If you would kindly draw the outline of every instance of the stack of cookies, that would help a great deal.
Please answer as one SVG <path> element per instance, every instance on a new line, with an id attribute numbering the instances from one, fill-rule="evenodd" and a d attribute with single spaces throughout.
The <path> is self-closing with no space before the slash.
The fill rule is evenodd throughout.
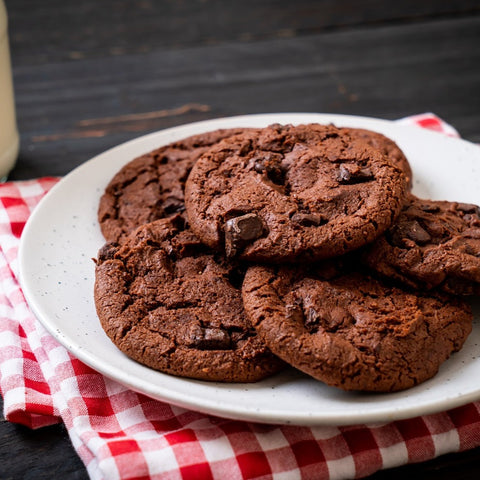
<path id="1" fill-rule="evenodd" d="M 96 263 L 95 304 L 103 329 L 118 348 L 140 363 L 169 374 L 205 380 L 231 382 L 254 382 L 292 366 L 324 383 L 346 390 L 389 392 L 409 388 L 432 377 L 447 358 L 461 348 L 472 327 L 472 312 L 464 296 L 480 294 L 480 210 L 476 205 L 418 199 L 411 193 L 412 173 L 405 155 L 393 141 L 376 132 L 309 123 L 305 125 L 274 125 L 264 128 L 217 130 L 172 143 L 131 161 L 113 177 L 99 203 L 98 219 L 107 243 L 100 249 Z"/>

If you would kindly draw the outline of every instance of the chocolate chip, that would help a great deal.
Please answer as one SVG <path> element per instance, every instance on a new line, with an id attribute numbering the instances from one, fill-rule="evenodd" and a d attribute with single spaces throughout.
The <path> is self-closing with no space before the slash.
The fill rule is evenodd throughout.
<path id="1" fill-rule="evenodd" d="M 233 218 L 227 221 L 224 226 L 225 236 L 225 249 L 227 257 L 232 257 L 236 255 L 241 247 L 242 248 L 252 241 L 262 236 L 264 229 L 263 223 L 260 217 L 254 213 L 251 213 Z"/>
<path id="2" fill-rule="evenodd" d="M 477 257 L 480 256 L 480 245 L 475 239 L 469 238 L 457 237 L 451 242 L 449 246 L 451 246 L 460 252 Z"/>
<path id="3" fill-rule="evenodd" d="M 404 231 L 406 236 L 418 244 L 423 244 L 429 242 L 431 238 L 430 234 L 420 225 L 418 221 L 414 220 L 407 225 Z"/>
<path id="4" fill-rule="evenodd" d="M 373 173 L 369 167 L 360 167 L 356 165 L 348 165 L 342 164 L 339 168 L 337 174 L 337 181 L 342 184 L 356 184 L 365 182 L 370 181 L 374 179 Z"/>
<path id="5" fill-rule="evenodd" d="M 245 156 L 252 150 L 252 142 L 250 139 L 245 139 L 242 143 L 239 152 L 240 155 Z"/>
<path id="6" fill-rule="evenodd" d="M 118 244 L 114 242 L 109 242 L 102 246 L 98 253 L 98 263 L 100 263 L 105 262 L 105 261 L 114 259 L 115 255 L 119 248 Z"/>
<path id="7" fill-rule="evenodd" d="M 283 157 L 281 155 L 269 152 L 267 152 L 263 155 L 255 159 L 253 169 L 258 173 L 265 174 L 274 184 L 281 185 L 285 184 L 286 169 L 282 167 L 281 162 Z"/>
<path id="8" fill-rule="evenodd" d="M 297 298 L 291 303 L 286 303 L 285 308 L 285 315 L 288 320 L 291 320 L 298 324 L 305 324 L 305 318 L 302 306 L 302 298 Z"/>
<path id="9" fill-rule="evenodd" d="M 423 212 L 430 213 L 436 213 L 440 211 L 440 207 L 435 205 L 423 204 L 422 205 L 421 203 L 420 208 Z"/>
<path id="10" fill-rule="evenodd" d="M 431 221 L 423 219 L 424 226 L 430 235 L 438 239 L 450 237 L 451 233 L 448 230 L 443 223 L 436 221 Z"/>
<path id="11" fill-rule="evenodd" d="M 296 212 L 291 218 L 292 222 L 304 226 L 318 226 L 323 225 L 327 223 L 326 219 L 320 215 L 313 214 L 307 213 L 302 213 Z"/>
<path id="12" fill-rule="evenodd" d="M 471 225 L 472 226 L 476 226 L 480 227 L 480 214 L 474 214 L 466 213 L 468 214 L 464 214 L 463 217 L 464 221 Z"/>
<path id="13" fill-rule="evenodd" d="M 365 168 L 361 168 L 355 176 L 357 178 L 361 181 L 366 181 L 373 180 L 374 176 L 373 173 L 370 168 L 366 167 Z"/>
<path id="14" fill-rule="evenodd" d="M 187 340 L 188 345 L 193 348 L 204 350 L 225 350 L 230 348 L 231 340 L 228 332 L 217 328 L 204 328 L 197 325 L 195 328 L 191 329 L 189 337 Z"/>
<path id="15" fill-rule="evenodd" d="M 352 175 L 351 174 L 350 170 L 348 169 L 343 165 L 341 165 L 337 173 L 337 180 L 341 183 L 348 183 L 350 180 Z"/>
<path id="16" fill-rule="evenodd" d="M 463 232 L 463 235 L 468 238 L 476 239 L 480 239 L 480 228 L 469 228 Z"/>
<path id="17" fill-rule="evenodd" d="M 258 173 L 263 173 L 265 170 L 265 161 L 262 159 L 256 159 L 254 163 L 254 170 Z"/>
<path id="18" fill-rule="evenodd" d="M 356 319 L 345 309 L 341 307 L 333 307 L 329 312 L 329 317 L 330 323 L 329 321 L 330 330 L 334 331 L 338 329 L 343 326 L 347 326 L 352 325 L 356 323 Z"/>
<path id="19" fill-rule="evenodd" d="M 465 203 L 457 203 L 456 206 L 457 209 L 465 213 L 473 213 L 479 215 L 480 213 L 480 209 L 477 205 Z"/>
<path id="20" fill-rule="evenodd" d="M 204 341 L 210 348 L 219 349 L 225 349 L 230 347 L 230 338 L 229 334 L 225 331 L 220 329 L 210 328 L 205 328 L 204 333 Z"/>
<path id="21" fill-rule="evenodd" d="M 241 289 L 245 275 L 245 266 L 242 265 L 235 268 L 232 268 L 228 273 L 228 279 L 230 283 L 234 288 Z"/>
<path id="22" fill-rule="evenodd" d="M 253 213 L 249 213 L 229 220 L 227 223 L 227 230 L 235 234 L 239 240 L 249 241 L 258 238 L 263 232 L 263 223 L 261 219 L 257 214 Z"/>
<path id="23" fill-rule="evenodd" d="M 306 309 L 304 324 L 306 329 L 311 333 L 316 333 L 321 328 L 328 332 L 334 332 L 345 326 L 354 324 L 355 322 L 354 318 L 343 308 L 339 307 L 335 307 L 330 310 L 319 309 L 315 307 L 310 307 Z"/>
<path id="24" fill-rule="evenodd" d="M 171 215 L 175 213 L 179 213 L 184 211 L 185 209 L 185 205 L 184 201 L 174 197 L 168 197 L 163 204 L 163 209 L 166 215 Z"/>
<path id="25" fill-rule="evenodd" d="M 412 248 L 413 244 L 409 246 L 409 240 L 421 245 L 430 241 L 432 238 L 428 232 L 420 225 L 418 221 L 414 220 L 410 222 L 402 224 L 391 229 L 388 235 L 393 245 L 403 248 L 407 247 Z"/>
<path id="26" fill-rule="evenodd" d="M 307 310 L 305 317 L 304 323 L 307 330 L 311 333 L 317 332 L 320 325 L 320 314 L 312 307 Z"/>

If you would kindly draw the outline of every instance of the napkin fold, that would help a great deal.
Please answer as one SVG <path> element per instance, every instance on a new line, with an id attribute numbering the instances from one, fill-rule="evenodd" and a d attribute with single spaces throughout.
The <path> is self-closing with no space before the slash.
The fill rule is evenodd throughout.
<path id="1" fill-rule="evenodd" d="M 232 479 L 338 479 L 363 477 L 382 469 L 431 459 L 445 453 L 462 451 L 480 446 L 480 402 L 471 403 L 445 412 L 382 424 L 341 427 L 300 427 L 284 425 L 269 425 L 224 419 L 184 409 L 138 394 L 96 372 L 75 358 L 44 329 L 27 305 L 18 280 L 17 252 L 21 233 L 30 214 L 40 200 L 59 179 L 55 178 L 42 178 L 35 180 L 0 184 L 0 391 L 4 400 L 4 416 L 8 420 L 34 429 L 60 422 L 66 425 L 73 445 L 92 479 Z M 458 136 L 456 130 L 433 114 L 428 113 L 403 119 L 398 122 L 435 130 L 451 136 Z"/>

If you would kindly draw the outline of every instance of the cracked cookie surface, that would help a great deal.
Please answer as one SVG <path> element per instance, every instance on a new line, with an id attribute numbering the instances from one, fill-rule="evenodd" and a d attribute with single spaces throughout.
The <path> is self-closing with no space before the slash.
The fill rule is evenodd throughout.
<path id="1" fill-rule="evenodd" d="M 99 251 L 95 273 L 95 305 L 103 328 L 115 345 L 128 356 L 152 368 L 174 375 L 206 380 L 232 382 L 253 382 L 268 376 L 283 367 L 283 362 L 273 355 L 259 338 L 244 312 L 240 288 L 244 270 L 218 255 L 213 255 L 185 225 L 183 219 L 178 215 L 169 219 L 163 219 L 138 227 L 121 246 L 109 242 Z"/>
<path id="2" fill-rule="evenodd" d="M 246 312 L 261 337 L 274 353 L 291 365 L 325 383 L 346 390 L 389 392 L 409 388 L 432 377 L 450 354 L 460 349 L 471 330 L 472 314 L 469 306 L 458 298 L 447 295 L 412 294 L 356 272 L 351 272 L 326 280 L 320 267 L 312 267 L 310 271 L 297 268 L 256 266 L 248 268 L 242 289 Z"/>
<path id="3" fill-rule="evenodd" d="M 371 130 L 356 128 L 345 129 L 351 134 L 358 136 L 366 141 L 371 146 L 381 151 L 396 166 L 402 170 L 406 178 L 408 187 L 411 188 L 413 181 L 413 174 L 408 160 L 403 152 L 397 144 L 393 140 L 382 134 Z"/>
<path id="4" fill-rule="evenodd" d="M 381 237 L 363 250 L 361 260 L 369 267 L 385 277 L 399 281 L 413 288 L 426 290 L 441 289 L 451 293 L 465 295 L 480 295 L 480 208 L 475 205 L 456 202 L 427 200 L 420 199 L 412 195 L 393 226 Z"/>
<path id="5" fill-rule="evenodd" d="M 337 256 L 357 248 L 373 240 L 392 224 L 400 209 L 407 189 L 405 175 L 378 150 L 370 146 L 358 135 L 352 135 L 345 129 L 315 124 L 297 126 L 285 125 L 273 125 L 256 132 L 247 132 L 229 137 L 208 150 L 197 160 L 186 182 L 185 197 L 188 219 L 191 227 L 203 242 L 217 250 L 224 251 L 228 257 L 263 262 L 278 262 L 309 261 Z"/>
<path id="6" fill-rule="evenodd" d="M 98 211 L 98 218 L 103 235 L 107 241 L 122 242 L 130 232 L 141 225 L 163 218 L 184 212 L 184 186 L 187 176 L 198 157 L 208 148 L 217 142 L 231 135 L 240 133 L 246 129 L 237 128 L 235 129 L 221 129 L 196 135 L 168 144 L 132 160 L 120 169 L 107 186 L 100 200 Z"/>

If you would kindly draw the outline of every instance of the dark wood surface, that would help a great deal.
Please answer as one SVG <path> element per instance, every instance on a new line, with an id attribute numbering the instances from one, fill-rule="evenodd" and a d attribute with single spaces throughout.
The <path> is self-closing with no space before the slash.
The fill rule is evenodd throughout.
<path id="1" fill-rule="evenodd" d="M 15 180 L 65 174 L 93 156 L 114 145 L 152 131 L 197 120 L 248 113 L 307 111 L 352 114 L 391 119 L 432 110 L 455 126 L 466 139 L 480 143 L 480 3 L 476 0 L 408 0 L 399 2 L 340 0 L 282 0 L 227 2 L 220 0 L 159 1 L 147 0 L 85 0 L 78 2 L 59 0 L 5 0 L 10 19 L 10 35 L 18 120 L 21 137 L 21 153 L 10 178 Z M 0 421 L 0 479 L 88 478 L 85 470 L 71 446 L 66 431 L 61 425 L 34 431 Z M 403 478 L 408 475 L 426 479 L 477 479 L 480 471 L 480 448 L 466 452 L 446 455 L 425 463 L 377 472 L 371 479 Z"/>

